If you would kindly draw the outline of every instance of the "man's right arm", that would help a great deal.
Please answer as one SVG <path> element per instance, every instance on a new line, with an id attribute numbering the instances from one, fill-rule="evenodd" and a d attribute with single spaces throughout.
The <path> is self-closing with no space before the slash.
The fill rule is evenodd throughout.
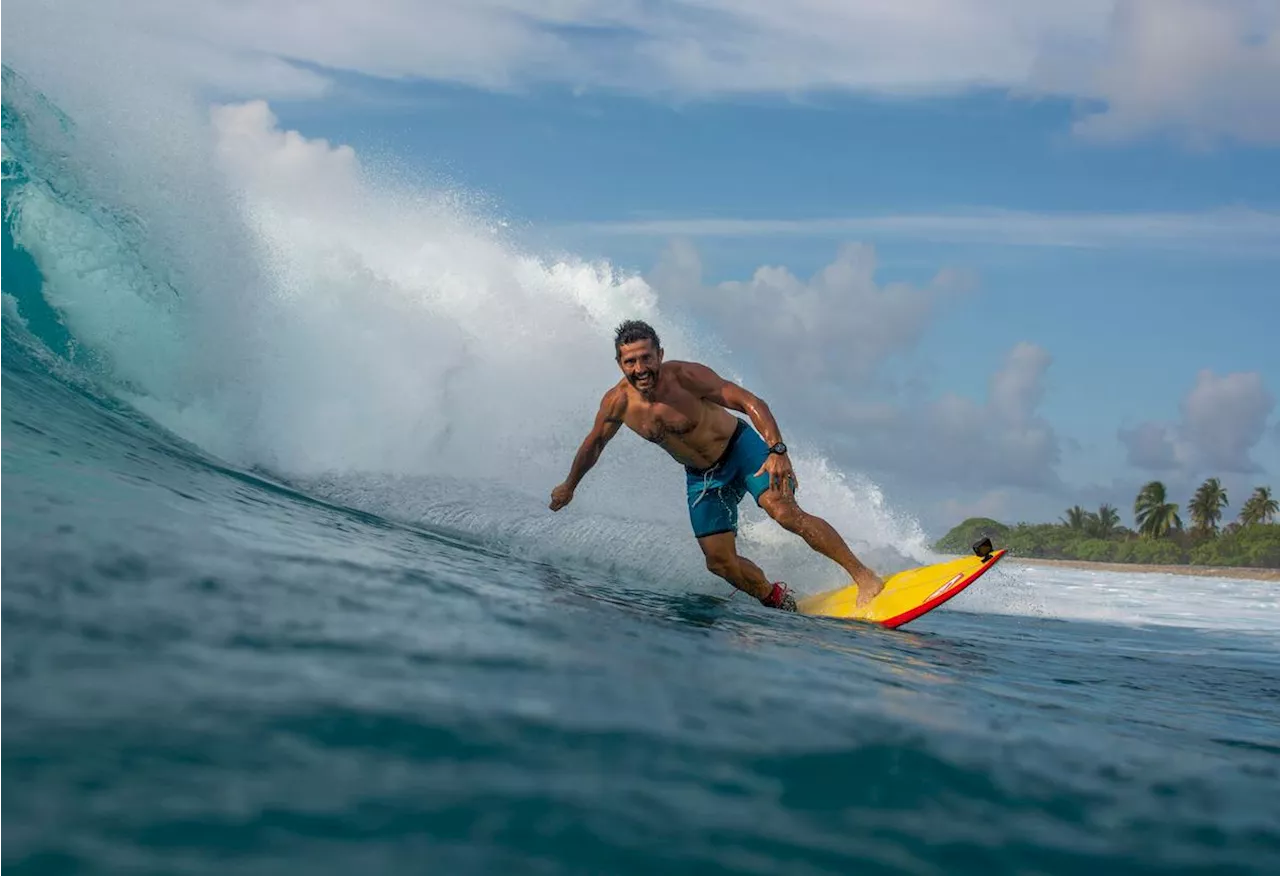
<path id="1" fill-rule="evenodd" d="M 597 462 L 604 448 L 621 427 L 623 413 L 625 409 L 625 395 L 621 387 L 612 387 L 603 397 L 592 427 L 577 451 L 566 480 L 552 491 L 551 510 L 558 510 L 571 500 L 575 489 L 585 475 Z"/>

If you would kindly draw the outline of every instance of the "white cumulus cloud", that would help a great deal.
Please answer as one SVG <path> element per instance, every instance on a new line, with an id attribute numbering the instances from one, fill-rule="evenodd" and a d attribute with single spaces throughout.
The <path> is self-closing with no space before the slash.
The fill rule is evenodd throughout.
<path id="1" fill-rule="evenodd" d="M 918 479 L 932 479 L 983 488 L 1005 485 L 1044 490 L 1060 485 L 1056 468 L 1061 458 L 1061 440 L 1054 429 L 1038 412 L 1051 359 L 1049 352 L 1033 343 L 1021 342 L 1012 346 L 1000 368 L 989 379 L 987 398 L 983 402 L 950 393 L 917 411 L 905 411 L 896 428 L 874 433 L 868 447 L 881 464 L 910 473 Z"/>
<path id="2" fill-rule="evenodd" d="M 1042 347 L 1024 342 L 1013 345 L 999 368 L 989 377 L 986 398 L 979 399 L 948 393 L 929 403 L 839 404 L 828 409 L 819 432 L 832 444 L 835 458 L 878 479 L 889 494 L 909 503 L 926 527 L 938 535 L 968 516 L 988 516 L 1008 522 L 1024 519 L 1051 519 L 1069 492 L 1058 471 L 1063 446 L 1069 443 L 1039 412 L 1052 357 Z"/>
<path id="3" fill-rule="evenodd" d="M 1249 473 L 1262 470 L 1251 454 L 1264 437 L 1268 418 L 1275 406 L 1275 399 L 1258 372 L 1240 372 L 1220 376 L 1206 369 L 1199 372 L 1195 384 L 1181 402 L 1179 420 L 1175 422 L 1143 422 L 1134 427 L 1120 429 L 1117 435 L 1127 451 L 1129 463 L 1139 468 L 1154 471 Z"/>
<path id="4" fill-rule="evenodd" d="M 1200 142 L 1227 135 L 1249 143 L 1280 143 L 1280 3 L 1245 0 L 1132 0 L 1117 3 L 1103 61 L 1081 71 L 1089 80 L 1083 91 L 1105 101 L 1106 109 L 1083 118 L 1075 127 L 1083 136 L 1101 139 L 1121 139 L 1151 131 L 1174 130 Z"/>
<path id="5" fill-rule="evenodd" d="M 676 240 L 648 279 L 668 300 L 710 327 L 740 355 L 755 363 L 753 370 L 764 374 L 782 368 L 798 391 L 811 395 L 866 380 L 886 358 L 914 344 L 930 320 L 937 302 L 962 293 L 968 282 L 963 274 L 954 270 L 941 270 L 928 285 L 918 286 L 899 282 L 877 283 L 877 258 L 873 246 L 855 243 L 840 247 L 833 261 L 805 280 L 783 266 L 763 265 L 747 279 L 722 282 L 710 287 L 702 285 L 700 257 L 691 243 Z"/>
<path id="6" fill-rule="evenodd" d="M 1224 137 L 1255 143 L 1280 143 L 1280 8 L 1267 0 L 937 0 L 799 0 L 782 4 L 765 0 L 673 0 L 657 5 L 624 0 L 369 0 L 361 5 L 333 0 L 213 0 L 195 5 L 142 0 L 123 6 L 79 0 L 10 0 L 4 52 L 23 55 L 38 43 L 79 41 L 78 58 L 128 45 L 126 62 L 159 76 L 183 75 L 248 99 L 273 94 L 322 95 L 335 72 L 394 79 L 421 78 L 504 90 L 548 82 L 578 89 L 611 89 L 672 99 L 712 99 L 746 93 L 795 95 L 835 91 L 911 98 L 996 89 L 1020 98 L 1059 97 L 1080 103 L 1079 135 L 1101 141 L 1169 131 L 1202 144 Z"/>

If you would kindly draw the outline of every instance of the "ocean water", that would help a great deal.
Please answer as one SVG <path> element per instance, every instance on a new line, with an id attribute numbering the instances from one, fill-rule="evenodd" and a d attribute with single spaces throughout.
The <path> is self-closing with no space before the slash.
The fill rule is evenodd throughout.
<path id="1" fill-rule="evenodd" d="M 1246 580 L 1071 571 L 1011 558 L 943 608 L 898 631 L 769 611 L 708 575 L 687 532 L 679 470 L 641 441 L 618 438 L 567 509 L 552 515 L 545 506 L 613 373 L 608 327 L 633 313 L 655 321 L 669 349 L 734 370 L 731 351 L 664 312 L 656 291 L 603 265 L 524 254 L 484 211 L 331 144 L 284 136 L 265 104 L 227 105 L 210 114 L 164 82 L 110 83 L 45 63 L 35 53 L 26 71 L 5 70 L 3 313 L 3 857 L 7 873 L 42 873 L 1275 873 L 1280 849 L 1280 585 Z M 882 571 L 934 560 L 917 525 L 864 477 L 802 453 L 797 463 L 806 495 Z M 839 582 L 835 570 L 746 506 L 745 551 L 807 592 Z"/>

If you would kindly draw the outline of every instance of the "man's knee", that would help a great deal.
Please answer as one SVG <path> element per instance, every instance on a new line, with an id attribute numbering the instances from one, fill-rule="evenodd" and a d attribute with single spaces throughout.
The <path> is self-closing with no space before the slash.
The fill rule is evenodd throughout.
<path id="1" fill-rule="evenodd" d="M 736 554 L 713 553 L 706 556 L 706 567 L 711 573 L 723 578 L 732 578 L 737 568 L 737 559 Z"/>
<path id="2" fill-rule="evenodd" d="M 779 501 L 771 503 L 765 509 L 778 524 L 789 531 L 796 532 L 801 529 L 806 518 L 806 513 L 791 499 L 790 501 Z"/>

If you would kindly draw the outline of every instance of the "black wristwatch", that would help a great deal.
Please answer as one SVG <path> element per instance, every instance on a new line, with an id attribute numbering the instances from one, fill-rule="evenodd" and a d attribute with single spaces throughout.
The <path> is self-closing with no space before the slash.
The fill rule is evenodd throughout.
<path id="1" fill-rule="evenodd" d="M 787 453 L 787 449 L 786 444 L 780 441 L 769 448 L 769 452 L 781 455 Z"/>

